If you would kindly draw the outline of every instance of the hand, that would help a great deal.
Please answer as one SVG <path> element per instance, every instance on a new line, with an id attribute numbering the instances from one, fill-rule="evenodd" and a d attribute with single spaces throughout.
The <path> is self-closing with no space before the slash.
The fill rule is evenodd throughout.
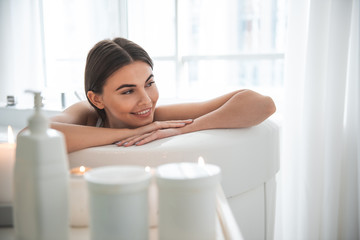
<path id="1" fill-rule="evenodd" d="M 155 140 L 164 138 L 181 134 L 182 133 L 181 128 L 188 124 L 192 123 L 192 120 L 186 120 L 182 121 L 171 121 L 155 122 L 140 128 L 140 134 L 123 140 L 115 144 L 119 146 L 124 146 L 126 147 L 134 145 L 139 146 L 150 142 Z"/>
<path id="2" fill-rule="evenodd" d="M 189 120 L 181 120 L 163 121 L 156 121 L 147 125 L 140 127 L 136 129 L 136 134 L 134 135 L 141 135 L 155 131 L 160 129 L 175 128 L 179 128 L 183 127 L 188 124 L 192 123 L 194 121 L 191 119 L 187 119 Z"/>
<path id="3" fill-rule="evenodd" d="M 156 140 L 165 138 L 181 134 L 183 132 L 178 128 L 170 128 L 166 129 L 162 129 L 158 130 L 138 136 L 135 136 L 131 138 L 122 141 L 116 144 L 119 146 L 123 146 L 127 147 L 135 145 L 140 146 L 153 141 Z"/>

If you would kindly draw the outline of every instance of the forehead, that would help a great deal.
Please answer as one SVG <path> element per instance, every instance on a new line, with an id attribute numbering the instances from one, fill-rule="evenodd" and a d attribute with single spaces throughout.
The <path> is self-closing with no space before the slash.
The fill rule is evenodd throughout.
<path id="1" fill-rule="evenodd" d="M 105 85 L 111 85 L 116 84 L 114 85 L 123 84 L 128 84 L 133 83 L 131 84 L 136 84 L 137 82 L 142 83 L 152 74 L 152 69 L 147 63 L 140 61 L 136 61 L 123 67 L 115 71 L 106 81 Z"/>

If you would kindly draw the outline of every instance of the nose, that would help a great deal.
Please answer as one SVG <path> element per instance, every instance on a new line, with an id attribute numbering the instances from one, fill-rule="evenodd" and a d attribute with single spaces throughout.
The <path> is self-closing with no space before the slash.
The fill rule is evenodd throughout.
<path id="1" fill-rule="evenodd" d="M 152 101 L 150 97 L 146 91 L 144 90 L 145 91 L 141 91 L 139 98 L 138 105 L 140 106 L 144 105 L 148 105 L 152 103 Z"/>

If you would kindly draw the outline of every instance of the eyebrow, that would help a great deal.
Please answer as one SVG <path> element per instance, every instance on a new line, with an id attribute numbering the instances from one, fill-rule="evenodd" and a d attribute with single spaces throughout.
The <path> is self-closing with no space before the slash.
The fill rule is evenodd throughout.
<path id="1" fill-rule="evenodd" d="M 136 85 L 134 84 L 124 84 L 120 86 L 114 91 L 117 91 L 123 88 L 130 87 L 136 87 Z M 145 83 L 146 83 L 155 75 L 151 74 L 150 75 L 146 80 Z"/>

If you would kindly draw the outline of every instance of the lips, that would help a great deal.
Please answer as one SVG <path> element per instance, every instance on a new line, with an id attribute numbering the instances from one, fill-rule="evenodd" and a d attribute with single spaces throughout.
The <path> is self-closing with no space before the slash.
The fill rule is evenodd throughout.
<path id="1" fill-rule="evenodd" d="M 148 108 L 137 112 L 133 112 L 132 114 L 139 117 L 146 117 L 150 115 L 151 113 L 151 108 Z"/>

